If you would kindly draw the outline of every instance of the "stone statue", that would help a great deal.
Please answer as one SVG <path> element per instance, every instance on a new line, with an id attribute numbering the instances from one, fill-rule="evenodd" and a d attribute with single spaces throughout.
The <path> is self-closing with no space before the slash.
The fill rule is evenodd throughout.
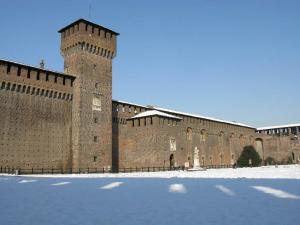
<path id="1" fill-rule="evenodd" d="M 197 147 L 197 145 L 194 150 L 194 154 L 193 167 L 187 170 L 190 171 L 201 171 L 206 170 L 204 169 L 201 167 L 200 166 L 199 153 L 199 149 Z"/>
<path id="2" fill-rule="evenodd" d="M 200 168 L 199 153 L 199 149 L 198 151 L 197 145 L 194 150 L 194 160 L 193 167 L 194 169 L 199 168 Z"/>

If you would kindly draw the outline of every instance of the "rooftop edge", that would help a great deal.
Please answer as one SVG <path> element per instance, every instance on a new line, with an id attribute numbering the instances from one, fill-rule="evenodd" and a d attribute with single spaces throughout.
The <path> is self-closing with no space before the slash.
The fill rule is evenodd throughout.
<path id="1" fill-rule="evenodd" d="M 80 24 L 78 23 L 83 22 L 87 24 L 98 28 L 114 34 L 117 36 L 120 34 L 116 32 L 107 28 L 92 22 L 81 18 L 68 25 L 64 27 L 57 32 L 61 33 L 65 31 L 65 30 L 75 25 L 76 24 Z"/>

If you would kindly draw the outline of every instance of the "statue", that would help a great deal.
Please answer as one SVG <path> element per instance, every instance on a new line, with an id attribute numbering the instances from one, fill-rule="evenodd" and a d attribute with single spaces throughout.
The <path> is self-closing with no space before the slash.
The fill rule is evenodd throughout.
<path id="1" fill-rule="evenodd" d="M 189 169 L 189 171 L 195 171 L 204 170 L 204 169 L 200 167 L 199 152 L 199 148 L 198 150 L 197 145 L 194 150 L 194 157 L 193 168 Z"/>
<path id="2" fill-rule="evenodd" d="M 194 159 L 193 168 L 200 168 L 199 153 L 199 149 L 198 151 L 197 145 L 194 150 Z"/>

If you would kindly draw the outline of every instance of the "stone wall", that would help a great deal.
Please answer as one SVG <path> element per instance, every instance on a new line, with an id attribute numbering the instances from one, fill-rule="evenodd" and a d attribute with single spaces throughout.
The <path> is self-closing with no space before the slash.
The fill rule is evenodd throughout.
<path id="1" fill-rule="evenodd" d="M 71 119 L 72 97 L 72 84 L 74 77 L 69 76 L 19 64 L 5 61 L 1 61 L 0 64 L 0 151 L 0 166 L 14 168 L 44 168 L 65 169 L 71 167 Z"/>
<path id="2" fill-rule="evenodd" d="M 264 158 L 272 157 L 274 159 L 279 163 L 287 163 L 290 159 L 294 163 L 300 163 L 300 143 L 299 138 L 298 136 L 290 135 L 268 135 L 264 134 L 259 136 L 263 141 Z"/>
<path id="3" fill-rule="evenodd" d="M 172 114 L 182 118 L 182 120 L 171 119 L 157 116 L 131 120 L 130 118 L 139 113 L 147 110 L 151 110 L 151 108 L 132 104 L 120 103 L 116 101 L 113 104 L 113 153 L 119 168 L 130 167 L 169 166 L 171 153 L 174 158 L 176 166 L 184 166 L 186 163 L 193 164 L 193 154 L 196 147 L 199 151 L 199 156 L 201 165 L 222 165 L 234 163 L 245 146 L 255 144 L 255 129 L 253 128 L 239 126 L 198 118 L 182 115 Z M 176 142 L 176 151 L 171 149 L 170 142 Z"/>
<path id="4" fill-rule="evenodd" d="M 137 119 L 129 119 L 137 114 L 152 108 L 123 102 L 113 101 L 113 161 L 115 168 L 155 167 L 170 166 L 170 158 L 172 154 L 174 159 L 174 164 L 178 166 L 183 166 L 188 163 L 192 167 L 195 148 L 199 150 L 200 165 L 231 165 L 236 162 L 245 146 L 250 145 L 254 146 L 263 160 L 270 156 L 279 161 L 287 162 L 288 157 L 294 155 L 294 162 L 297 162 L 300 151 L 300 144 L 299 140 L 291 137 L 283 136 L 279 137 L 260 134 L 256 133 L 255 128 L 246 127 L 210 120 L 172 113 L 171 114 L 183 119 L 179 120 L 156 116 Z M 176 150 L 172 149 L 170 142 L 176 143 Z"/>

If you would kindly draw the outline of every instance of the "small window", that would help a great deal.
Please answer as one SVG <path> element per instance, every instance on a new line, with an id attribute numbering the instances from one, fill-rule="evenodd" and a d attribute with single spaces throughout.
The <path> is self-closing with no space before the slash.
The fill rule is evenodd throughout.
<path id="1" fill-rule="evenodd" d="M 36 80 L 40 80 L 40 71 L 37 72 Z"/>
<path id="2" fill-rule="evenodd" d="M 97 142 L 98 140 L 98 136 L 94 136 L 94 142 Z"/>
<path id="3" fill-rule="evenodd" d="M 11 65 L 7 65 L 7 71 L 6 71 L 8 75 L 10 73 L 11 69 Z"/>
<path id="4" fill-rule="evenodd" d="M 98 123 L 98 118 L 96 117 L 94 117 L 94 123 Z"/>
<path id="5" fill-rule="evenodd" d="M 30 71 L 31 73 L 30 69 L 28 69 L 27 74 L 27 78 L 30 78 Z"/>
<path id="6" fill-rule="evenodd" d="M 18 67 L 17 74 L 17 76 L 20 76 L 21 74 L 21 67 Z"/>
<path id="7" fill-rule="evenodd" d="M 96 162 L 97 160 L 97 156 L 94 156 L 93 158 L 93 162 Z"/>
<path id="8" fill-rule="evenodd" d="M 92 103 L 92 109 L 96 111 L 101 111 L 101 99 L 100 95 L 94 95 Z"/>

